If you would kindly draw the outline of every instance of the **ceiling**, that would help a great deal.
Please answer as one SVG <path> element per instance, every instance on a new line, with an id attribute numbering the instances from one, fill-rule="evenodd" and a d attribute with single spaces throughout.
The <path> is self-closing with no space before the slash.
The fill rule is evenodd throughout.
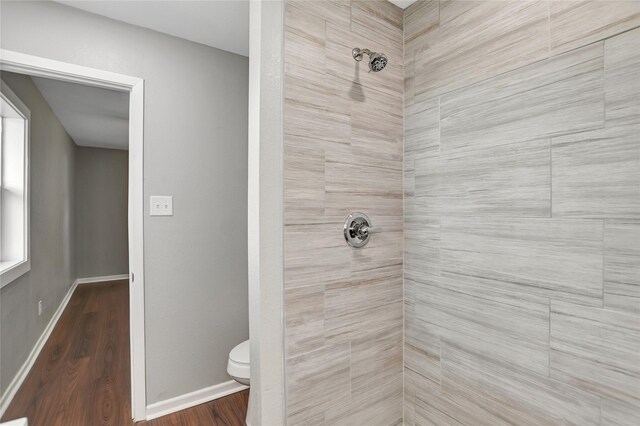
<path id="1" fill-rule="evenodd" d="M 249 0 L 241 0 L 191 1 L 187 0 L 175 1 L 158 1 L 154 0 L 138 1 L 125 1 L 121 0 L 103 1 L 63 1 L 55 0 L 59 3 L 134 25 L 154 30 L 244 56 L 249 56 Z"/>
<path id="2" fill-rule="evenodd" d="M 141 0 L 79 0 L 54 0 L 59 3 L 134 25 L 154 30 L 244 56 L 249 56 L 249 0 L 185 0 L 175 1 Z M 417 0 L 388 0 L 403 9 L 413 4 Z"/>
<path id="3" fill-rule="evenodd" d="M 157 31 L 248 57 L 249 47 L 249 0 L 189 0 L 173 1 L 151 0 L 105 0 L 82 1 L 54 0 L 59 3 L 116 20 Z M 119 149 L 128 149 L 128 94 L 99 88 L 34 77 L 33 80 L 65 128 L 78 146 L 85 146 Z M 404 9 L 416 0 L 388 0 Z"/>
<path id="4" fill-rule="evenodd" d="M 249 17 L 249 0 L 185 1 L 158 1 L 154 0 L 140 1 L 88 1 L 57 1 L 63 4 L 130 24 L 150 29 L 248 57 Z M 54 80 L 32 77 L 34 82 L 66 130 L 78 146 L 118 149 L 128 149 L 128 119 L 129 97 L 127 93 Z"/>
<path id="5" fill-rule="evenodd" d="M 418 0 L 388 0 L 392 3 L 398 6 L 403 9 L 407 8 L 409 6 L 417 1 Z"/>
<path id="6" fill-rule="evenodd" d="M 128 140 L 129 93 L 121 92 L 100 88 L 44 78 L 32 77 L 32 79 L 45 99 L 68 133 L 77 145 L 82 146 L 128 150 Z"/>

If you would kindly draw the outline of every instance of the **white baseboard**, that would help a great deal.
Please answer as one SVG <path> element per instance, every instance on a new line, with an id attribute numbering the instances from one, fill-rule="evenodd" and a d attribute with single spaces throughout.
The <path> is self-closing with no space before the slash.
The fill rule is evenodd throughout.
<path id="1" fill-rule="evenodd" d="M 70 287 L 58 308 L 45 328 L 25 361 L 13 379 L 0 399 L 0 418 L 5 412 L 18 390 L 24 381 L 56 325 L 60 317 L 67 305 L 74 291 L 79 283 L 79 280 L 76 279 Z"/>
<path id="2" fill-rule="evenodd" d="M 129 278 L 129 274 L 120 274 L 122 275 L 117 275 L 103 276 L 95 277 L 79 278 L 76 280 L 78 284 L 84 284 L 102 282 L 120 280 L 124 280 Z"/>
<path id="3" fill-rule="evenodd" d="M 146 414 L 147 421 L 153 419 L 195 406 L 207 402 L 247 389 L 249 387 L 232 380 L 225 382 L 166 400 L 147 405 Z"/>

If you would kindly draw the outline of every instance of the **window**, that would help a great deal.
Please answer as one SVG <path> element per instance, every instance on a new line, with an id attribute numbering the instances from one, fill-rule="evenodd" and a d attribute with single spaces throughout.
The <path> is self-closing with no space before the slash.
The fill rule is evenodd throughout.
<path id="1" fill-rule="evenodd" d="M 0 286 L 1 288 L 30 270 L 29 241 L 29 174 L 28 170 L 29 150 L 29 128 L 30 112 L 15 94 L 2 81 L 0 93 L 0 131 L 1 135 L 0 154 Z"/>

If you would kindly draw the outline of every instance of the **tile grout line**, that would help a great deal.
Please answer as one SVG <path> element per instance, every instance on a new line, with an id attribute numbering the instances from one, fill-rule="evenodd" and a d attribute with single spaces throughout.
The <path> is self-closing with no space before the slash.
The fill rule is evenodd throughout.
<path id="1" fill-rule="evenodd" d="M 441 121 L 441 96 L 439 96 L 438 99 L 438 149 L 438 153 L 442 153 L 442 146 L 441 141 L 442 139 L 441 134 L 442 130 Z M 414 165 L 414 171 L 415 169 L 415 163 Z M 415 189 L 414 187 L 414 191 L 415 193 Z"/>
<path id="2" fill-rule="evenodd" d="M 607 92 L 606 88 L 607 74 L 607 62 L 606 58 L 607 58 L 606 54 L 607 50 L 606 45 L 608 38 L 603 39 L 602 50 L 602 82 L 603 94 L 602 92 L 603 100 L 603 129 L 608 129 L 607 122 Z"/>
<path id="3" fill-rule="evenodd" d="M 551 301 L 552 303 L 551 298 L 548 298 L 548 368 L 548 377 L 551 377 Z"/>
<path id="4" fill-rule="evenodd" d="M 605 307 L 605 266 L 606 234 L 606 220 L 604 217 L 602 220 L 602 278 L 602 309 L 606 308 Z"/>
<path id="5" fill-rule="evenodd" d="M 402 118 L 403 122 L 402 127 L 402 230 L 402 298 L 402 353 L 401 370 L 402 380 L 402 399 L 401 403 L 402 411 L 402 422 L 404 425 L 405 419 L 405 388 L 405 374 L 404 369 L 406 356 L 405 351 L 405 337 L 406 311 L 405 302 L 406 298 L 405 277 L 405 248 L 404 244 L 406 231 L 405 226 L 405 173 L 406 175 L 404 158 L 405 156 L 405 137 L 406 115 L 406 101 L 407 91 L 405 86 L 406 82 L 406 65 L 405 56 L 406 44 L 405 42 L 406 38 L 405 34 L 406 28 L 406 8 L 403 12 L 403 37 L 402 41 L 403 53 L 403 89 Z"/>
<path id="6" fill-rule="evenodd" d="M 548 48 L 547 57 L 551 57 L 551 6 L 550 2 L 547 2 L 547 7 L 548 27 L 547 35 L 548 37 Z"/>
<path id="7" fill-rule="evenodd" d="M 549 214 L 549 218 L 552 219 L 553 217 L 553 152 L 552 137 L 548 137 L 549 145 L 549 175 L 550 179 L 549 184 L 549 208 L 550 206 Z"/>

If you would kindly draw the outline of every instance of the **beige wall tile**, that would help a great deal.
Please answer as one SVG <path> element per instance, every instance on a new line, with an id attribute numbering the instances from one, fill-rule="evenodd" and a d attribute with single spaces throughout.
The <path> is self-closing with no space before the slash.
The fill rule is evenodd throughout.
<path id="1" fill-rule="evenodd" d="M 552 138 L 552 213 L 554 217 L 607 218 L 621 218 L 640 219 L 640 143 L 640 125 L 610 127 L 606 129 Z"/>
<path id="2" fill-rule="evenodd" d="M 332 409 L 327 411 L 325 425 L 345 426 L 364 425 L 398 425 L 402 424 L 402 389 L 403 383 L 401 375 L 396 375 L 393 381 L 386 383 L 384 387 L 370 389 L 365 393 L 357 395 L 353 395 L 350 400 L 346 399 L 335 405 Z"/>
<path id="3" fill-rule="evenodd" d="M 320 349 L 290 358 L 286 362 L 287 384 L 287 408 L 288 424 L 296 425 L 301 424 L 311 424 L 324 416 L 325 412 L 344 400 L 350 398 L 350 342 L 345 342 L 336 344 L 324 346 Z"/>
<path id="4" fill-rule="evenodd" d="M 399 276 L 401 275 L 403 260 L 403 249 L 402 245 L 403 231 L 402 216 L 375 216 L 370 218 L 374 226 L 382 228 L 382 232 L 375 235 L 367 245 L 367 250 L 351 250 L 351 265 L 352 277 L 376 277 L 379 275 L 390 278 Z M 387 274 L 391 271 L 391 275 Z"/>
<path id="5" fill-rule="evenodd" d="M 444 395 L 441 389 L 440 383 L 435 383 L 409 369 L 405 369 L 405 387 L 410 392 L 404 393 L 412 403 L 414 422 L 406 424 L 423 425 L 460 425 L 464 424 L 471 425 L 507 425 L 506 421 L 501 418 L 481 409 L 470 400 L 453 395 Z"/>
<path id="6" fill-rule="evenodd" d="M 474 150 L 461 150 L 438 152 L 429 152 L 418 157 L 415 161 L 415 196 L 427 206 L 427 215 L 454 215 L 463 216 L 472 215 L 524 217 L 549 217 L 551 212 L 551 184 L 550 143 L 548 139 L 537 139 L 514 144 L 493 146 L 483 149 L 479 144 L 473 146 Z"/>
<path id="7" fill-rule="evenodd" d="M 403 13 L 400 8 L 385 0 L 354 0 L 351 4 L 351 31 L 356 34 L 369 40 L 374 44 L 369 49 L 387 54 L 386 51 L 394 52 L 402 52 L 403 47 L 402 43 L 403 37 Z M 401 57 L 400 60 L 399 64 L 403 64 Z"/>
<path id="8" fill-rule="evenodd" d="M 401 327 L 403 315 L 401 277 L 397 277 L 392 282 L 388 279 L 382 279 L 367 281 L 351 281 L 326 285 L 325 294 L 325 336 L 330 341 L 341 341 L 364 337 L 375 338 L 398 329 Z"/>
<path id="9" fill-rule="evenodd" d="M 483 2 L 472 0 L 440 0 L 440 23 L 445 24 L 453 19 L 457 18 L 470 11 L 475 8 L 486 7 L 485 5 L 482 5 Z"/>
<path id="10" fill-rule="evenodd" d="M 374 217 L 377 215 L 391 216 L 396 215 L 402 215 L 402 210 L 403 206 L 402 199 L 402 194 L 386 195 L 377 195 L 356 193 L 338 192 L 328 192 L 324 195 L 326 200 L 325 213 L 328 216 L 334 216 L 346 218 L 350 212 L 357 211 L 366 212 Z"/>
<path id="11" fill-rule="evenodd" d="M 628 1 L 563 1 L 550 1 L 550 43 L 551 51 L 555 54 L 589 44 L 612 36 L 640 25 L 640 2 L 632 0 Z"/>
<path id="12" fill-rule="evenodd" d="M 604 308 L 628 312 L 636 315 L 640 315 L 640 221 L 636 222 L 605 220 L 604 241 Z"/>
<path id="13" fill-rule="evenodd" d="M 361 211 L 367 213 L 374 221 L 376 217 L 385 216 L 393 216 L 402 217 L 402 175 L 400 169 L 389 169 L 358 164 L 357 158 L 345 158 L 345 160 L 354 161 L 354 163 L 335 162 L 327 162 L 325 166 L 326 188 L 326 215 L 345 217 L 352 211 Z"/>
<path id="14" fill-rule="evenodd" d="M 640 408 L 619 401 L 606 398 L 603 398 L 601 408 L 601 424 L 609 426 L 635 426 L 635 425 L 640 417 Z"/>
<path id="15" fill-rule="evenodd" d="M 548 299 L 539 297 L 521 297 L 520 293 L 496 290 L 493 281 L 454 274 L 444 274 L 428 282 L 416 281 L 416 296 L 415 313 L 417 319 L 432 326 L 437 326 L 438 337 L 479 352 L 497 362 L 515 365 L 544 375 L 548 374 L 549 308 Z"/>
<path id="16" fill-rule="evenodd" d="M 413 426 L 415 425 L 415 414 L 416 394 L 414 380 L 411 376 L 413 375 L 420 376 L 416 373 L 413 373 L 412 371 L 405 368 L 403 374 L 404 379 L 403 388 L 403 421 L 404 425 Z"/>
<path id="17" fill-rule="evenodd" d="M 607 39 L 604 43 L 606 118 L 608 127 L 621 124 L 640 123 L 640 28 Z"/>
<path id="18" fill-rule="evenodd" d="M 298 8 L 307 15 L 313 16 L 321 19 L 327 22 L 332 22 L 339 25 L 348 27 L 350 24 L 350 17 L 351 13 L 350 0 L 325 0 L 321 1 L 313 0 L 287 0 L 286 7 L 290 7 L 292 5 Z M 291 26 L 296 24 L 294 23 L 289 23 L 289 19 L 285 20 L 285 26 Z"/>
<path id="19" fill-rule="evenodd" d="M 418 206 L 413 214 L 406 214 L 404 220 L 404 227 L 406 231 L 404 234 L 404 258 L 405 276 L 410 279 L 415 279 L 419 278 L 426 279 L 433 275 L 438 275 L 440 271 L 440 217 L 421 214 L 422 206 Z"/>
<path id="20" fill-rule="evenodd" d="M 325 156 L 326 162 L 348 164 L 364 165 L 368 167 L 389 170 L 394 170 L 400 174 L 402 170 L 401 154 L 397 153 L 399 145 L 393 144 L 383 140 L 376 141 L 376 146 L 372 146 L 374 143 L 363 144 L 356 142 L 348 144 L 333 144 L 325 150 Z M 392 149 L 392 145 L 396 145 Z"/>
<path id="21" fill-rule="evenodd" d="M 505 419 L 511 424 L 526 425 L 538 425 L 542 424 L 557 425 L 569 424 L 590 425 L 598 425 L 600 421 L 600 400 L 595 396 L 546 376 L 508 367 L 494 362 L 491 358 L 468 352 L 454 344 L 448 342 L 443 346 L 442 359 L 443 377 L 442 388 L 443 396 L 471 400 L 481 411 L 471 417 L 476 421 L 468 424 L 486 424 L 486 413 Z"/>
<path id="22" fill-rule="evenodd" d="M 505 416 L 500 416 L 482 408 L 472 400 L 453 394 L 445 394 L 439 390 L 428 393 L 416 395 L 415 410 L 416 426 L 427 425 L 431 426 L 446 425 L 456 426 L 469 425 L 496 426 L 514 424 L 503 418 Z"/>
<path id="23" fill-rule="evenodd" d="M 391 97 L 385 93 L 375 89 L 363 88 L 361 99 L 351 101 L 351 146 L 357 156 L 351 161 L 358 161 L 358 158 L 386 159 L 398 162 L 397 168 L 401 168 L 403 147 L 403 131 L 402 98 L 397 96 Z"/>
<path id="24" fill-rule="evenodd" d="M 285 291 L 284 300 L 286 355 L 289 358 L 324 347 L 325 342 L 324 331 L 325 326 L 324 319 L 324 302 L 325 296 L 324 285 L 312 285 L 298 288 L 290 288 Z"/>
<path id="25" fill-rule="evenodd" d="M 391 50 L 393 46 L 384 46 L 373 48 L 372 41 L 355 33 L 344 27 L 338 26 L 331 22 L 327 22 L 326 32 L 327 36 L 326 45 L 326 59 L 327 73 L 345 80 L 351 83 L 383 91 L 390 96 L 402 97 L 403 85 L 403 52 Z M 353 47 L 367 48 L 383 53 L 388 57 L 389 62 L 382 72 L 370 72 L 365 58 L 362 62 L 355 62 L 351 54 Z"/>
<path id="26" fill-rule="evenodd" d="M 285 143 L 284 156 L 284 166 L 288 171 L 284 180 L 285 224 L 308 223 L 308 217 L 323 217 L 325 204 L 324 200 L 325 188 L 324 169 L 325 161 L 324 150 L 315 148 L 302 148 Z"/>
<path id="27" fill-rule="evenodd" d="M 351 387 L 352 399 L 357 399 L 367 394 L 374 394 L 384 388 L 391 385 L 402 376 L 403 342 L 403 332 L 400 326 L 394 331 L 373 339 L 368 337 L 356 338 L 352 340 L 351 349 Z M 401 408 L 399 403 L 397 409 Z"/>
<path id="28" fill-rule="evenodd" d="M 349 278 L 351 273 L 350 254 L 350 248 L 346 245 L 343 235 L 343 223 L 339 222 L 329 223 L 290 225 L 286 225 L 284 233 L 284 252 L 285 260 L 284 271 L 285 288 L 300 287 L 306 285 L 317 284 L 340 281 Z"/>
<path id="29" fill-rule="evenodd" d="M 404 106 L 406 107 L 412 105 L 414 101 L 414 88 L 415 84 L 414 73 L 414 59 L 413 55 L 405 55 L 404 78 Z"/>
<path id="30" fill-rule="evenodd" d="M 640 227 L 640 156 L 640 44 L 638 2 L 530 2 L 444 0 L 439 2 L 418 1 L 405 10 L 404 239 L 404 425 L 446 425 L 635 424 L 640 414 L 637 327 L 640 320 Z"/>
<path id="31" fill-rule="evenodd" d="M 285 9 L 285 22 L 286 28 L 285 35 L 285 74 L 304 78 L 310 73 L 322 73 L 326 72 L 325 63 L 325 21 L 305 10 L 305 3 L 299 2 L 287 2 Z"/>
<path id="32" fill-rule="evenodd" d="M 527 66 L 464 89 L 443 96 L 441 100 L 441 151 L 499 145 L 543 138 L 555 135 L 604 127 L 603 44 L 599 43 Z"/>
<path id="33" fill-rule="evenodd" d="M 442 218 L 440 263 L 443 271 L 465 275 L 494 279 L 496 286 L 525 294 L 546 297 L 594 306 L 602 306 L 603 278 L 603 222 L 595 220 L 515 219 L 484 219 Z"/>
<path id="34" fill-rule="evenodd" d="M 415 54 L 431 47 L 432 44 L 438 42 L 438 34 L 440 23 L 440 2 L 435 0 L 430 1 L 418 1 L 409 6 L 405 11 L 404 22 L 404 38 L 405 60 L 405 68 L 407 65 L 406 59 L 408 54 L 412 59 Z"/>
<path id="35" fill-rule="evenodd" d="M 349 112 L 349 103 L 342 101 L 332 101 L 334 95 L 328 90 L 324 80 L 319 80 L 325 76 L 308 73 L 310 79 L 303 79 L 292 76 L 285 76 L 285 99 L 284 112 L 286 116 L 284 124 L 284 131 L 286 135 L 291 136 L 320 139 L 340 143 L 349 143 L 351 128 L 351 122 Z"/>
<path id="36" fill-rule="evenodd" d="M 383 0 L 370 1 L 288 1 L 285 14 L 285 108 L 284 113 L 285 149 L 285 231 L 284 240 L 287 410 L 288 424 L 375 425 L 397 424 L 402 421 L 403 225 L 403 15 L 400 9 Z M 343 234 L 344 219 L 353 211 L 364 211 L 384 232 L 373 236 L 371 242 L 362 249 L 353 249 L 346 244 Z M 368 72 L 367 62 L 357 63 L 350 54 L 353 47 L 367 48 L 386 54 L 390 62 L 381 73 Z"/>
<path id="37" fill-rule="evenodd" d="M 405 162 L 410 161 L 414 161 L 417 156 L 428 152 L 439 151 L 440 147 L 440 111 L 439 98 L 421 102 L 405 107 L 404 137 L 404 148 Z"/>
<path id="38" fill-rule="evenodd" d="M 488 1 L 477 2 L 464 13 L 439 24 L 437 42 L 432 42 L 430 36 L 423 42 L 431 44 L 429 48 L 422 50 L 412 46 L 416 50 L 415 65 L 415 95 L 417 100 L 428 99 L 548 57 L 548 7 L 546 2 L 534 2 L 522 1 L 512 2 Z"/>
<path id="39" fill-rule="evenodd" d="M 640 407 L 640 316 L 553 301 L 551 301 L 551 357 L 550 361 L 551 377 L 598 395 L 615 399 Z"/>
<path id="40" fill-rule="evenodd" d="M 426 379 L 438 379 L 433 382 L 439 384 L 441 375 L 439 354 L 437 358 L 431 353 L 422 351 L 415 346 L 405 342 L 404 349 L 404 363 L 405 367 L 413 371 Z"/>
<path id="41" fill-rule="evenodd" d="M 403 300 L 404 298 L 405 312 L 405 324 L 406 322 L 406 316 L 410 314 L 416 312 L 414 311 L 415 297 L 415 281 L 405 278 L 404 281 L 404 295 Z"/>
<path id="42" fill-rule="evenodd" d="M 397 196 L 402 194 L 402 177 L 398 169 L 389 169 L 378 167 L 371 167 L 367 165 L 358 164 L 357 158 L 345 158 L 346 162 L 327 162 L 325 166 L 326 186 L 327 193 L 344 192 L 350 193 L 353 192 L 366 195 L 373 195 L 384 196 L 386 195 Z"/>

